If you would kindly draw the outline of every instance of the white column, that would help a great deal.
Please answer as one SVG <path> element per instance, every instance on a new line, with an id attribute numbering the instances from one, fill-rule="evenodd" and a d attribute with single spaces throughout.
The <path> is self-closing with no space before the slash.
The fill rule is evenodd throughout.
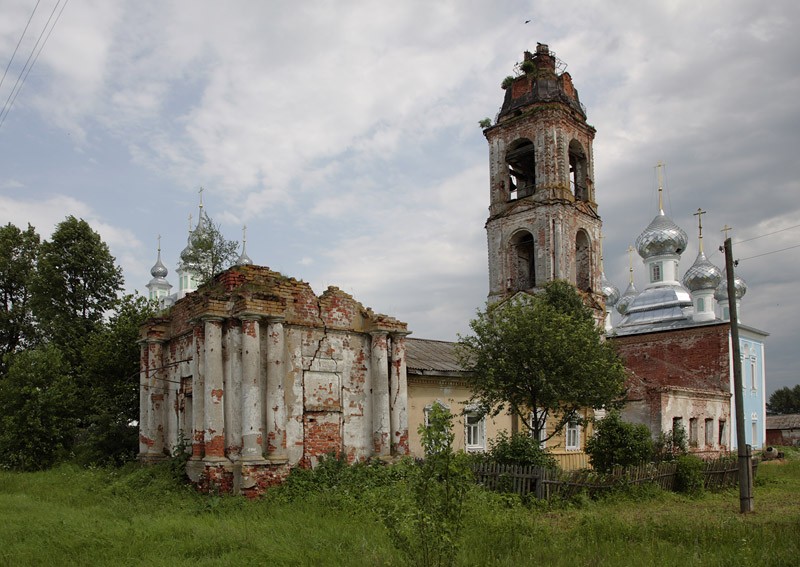
<path id="1" fill-rule="evenodd" d="M 387 345 L 388 332 L 384 331 L 375 331 L 371 333 L 371 361 L 372 383 L 372 421 L 373 447 L 375 455 L 390 455 L 390 432 L 391 428 L 389 398 L 389 375 Z"/>
<path id="2" fill-rule="evenodd" d="M 148 398 L 149 406 L 148 435 L 152 442 L 149 452 L 156 458 L 164 456 L 164 418 L 166 383 L 166 376 L 162 369 L 163 364 L 162 357 L 162 340 L 147 339 L 148 357 L 148 378 L 149 394 Z"/>
<path id="3" fill-rule="evenodd" d="M 203 323 L 197 322 L 193 331 L 193 355 L 191 364 L 192 368 L 192 439 L 192 459 L 197 460 L 203 458 L 205 442 L 204 437 L 205 421 L 204 417 L 205 411 L 205 368 L 204 353 L 205 337 Z"/>
<path id="4" fill-rule="evenodd" d="M 204 402 L 205 409 L 204 428 L 205 461 L 211 461 L 225 460 L 224 409 L 224 391 L 222 345 L 222 325 L 223 319 L 219 317 L 206 317 L 203 319 L 204 325 L 205 343 L 204 354 L 205 372 Z"/>
<path id="5" fill-rule="evenodd" d="M 287 460 L 286 441 L 287 412 L 285 397 L 284 378 L 286 371 L 285 358 L 285 341 L 282 317 L 267 317 L 266 387 L 267 458 L 272 461 L 283 462 Z"/>
<path id="6" fill-rule="evenodd" d="M 405 337 L 408 333 L 402 332 L 391 333 L 391 342 L 392 346 L 391 357 L 390 384 L 390 410 L 391 432 L 391 454 L 402 455 L 408 454 L 408 408 L 406 352 Z"/>
<path id="7" fill-rule="evenodd" d="M 260 382 L 260 368 L 261 364 L 259 315 L 254 315 L 240 316 L 242 327 L 241 333 L 242 341 L 242 460 L 248 462 L 263 461 L 263 447 L 262 402 Z"/>
<path id="8" fill-rule="evenodd" d="M 148 383 L 148 344 L 144 341 L 140 341 L 140 360 L 139 365 L 140 369 L 139 380 L 139 454 L 141 459 L 149 453 L 151 438 L 149 428 L 150 419 L 149 412 L 149 397 L 150 389 Z"/>

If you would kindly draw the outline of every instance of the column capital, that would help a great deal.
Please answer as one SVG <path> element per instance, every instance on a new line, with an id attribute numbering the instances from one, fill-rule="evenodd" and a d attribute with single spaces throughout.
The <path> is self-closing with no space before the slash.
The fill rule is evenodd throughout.
<path id="1" fill-rule="evenodd" d="M 402 339 L 412 334 L 412 331 L 407 331 L 403 330 L 405 331 L 392 331 L 389 333 L 392 338 L 395 338 Z"/>
<path id="2" fill-rule="evenodd" d="M 285 320 L 285 316 L 281 315 L 265 315 L 264 318 L 268 323 L 283 323 Z"/>
<path id="3" fill-rule="evenodd" d="M 368 334 L 373 337 L 377 337 L 386 336 L 389 334 L 389 331 L 384 329 L 374 329 L 376 330 L 372 330 L 368 331 Z"/>
<path id="4" fill-rule="evenodd" d="M 242 321 L 257 321 L 265 317 L 264 315 L 259 313 L 248 311 L 241 311 L 243 312 L 235 313 L 234 317 Z"/>

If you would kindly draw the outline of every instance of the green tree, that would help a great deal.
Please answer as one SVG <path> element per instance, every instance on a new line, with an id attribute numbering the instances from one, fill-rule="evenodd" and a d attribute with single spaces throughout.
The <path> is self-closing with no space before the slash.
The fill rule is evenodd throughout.
<path id="1" fill-rule="evenodd" d="M 546 440 L 557 434 L 569 423 L 579 419 L 579 409 L 605 407 L 619 401 L 624 393 L 624 368 L 612 345 L 605 341 L 589 310 L 584 305 L 576 289 L 568 283 L 557 281 L 546 284 L 543 294 L 518 294 L 505 302 L 489 306 L 470 323 L 473 334 L 466 337 L 460 337 L 457 351 L 461 364 L 471 372 L 468 381 L 473 393 L 473 399 L 494 416 L 505 410 L 519 417 L 537 440 L 541 440 L 544 424 L 548 423 Z M 555 421 L 547 422 L 548 416 L 554 417 Z"/>
<path id="2" fill-rule="evenodd" d="M 33 470 L 47 468 L 68 452 L 72 445 L 77 427 L 76 403 L 78 395 L 74 382 L 69 375 L 70 368 L 58 348 L 52 345 L 44 345 L 15 354 L 7 374 L 0 380 L 0 463 L 6 467 L 24 470 Z"/>
<path id="3" fill-rule="evenodd" d="M 35 343 L 36 330 L 31 309 L 31 288 L 35 275 L 40 238 L 31 225 L 24 231 L 10 223 L 0 228 L 0 291 L 3 303 L 0 313 L 0 375 L 7 371 L 7 356 Z"/>
<path id="4" fill-rule="evenodd" d="M 800 383 L 792 388 L 788 387 L 784 387 L 777 390 L 772 393 L 766 406 L 767 411 L 772 414 L 791 414 L 800 413 Z"/>
<path id="5" fill-rule="evenodd" d="M 474 482 L 471 470 L 465 455 L 453 453 L 452 415 L 449 410 L 436 402 L 428 414 L 427 424 L 421 424 L 418 430 L 426 457 L 410 480 L 415 507 L 412 516 L 413 540 L 400 547 L 407 551 L 412 563 L 427 566 L 440 566 L 451 565 L 455 562 L 462 523 L 463 502 L 467 491 Z"/>
<path id="6" fill-rule="evenodd" d="M 108 463 L 121 464 L 134 458 L 138 451 L 138 428 L 135 423 L 139 418 L 139 367 L 140 349 L 137 343 L 140 327 L 145 320 L 156 313 L 151 302 L 140 296 L 127 295 L 120 301 L 117 311 L 88 340 L 83 350 L 80 378 L 80 389 L 88 395 L 89 404 L 84 431 L 80 434 L 79 445 L 75 450 L 80 461 L 93 464 Z"/>
<path id="7" fill-rule="evenodd" d="M 618 411 L 611 411 L 606 417 L 596 422 L 593 436 L 586 442 L 586 450 L 593 468 L 602 472 L 609 472 L 616 466 L 631 466 L 647 462 L 652 458 L 654 447 L 651 435 L 647 426 L 623 421 Z"/>
<path id="8" fill-rule="evenodd" d="M 492 442 L 487 456 L 491 461 L 501 464 L 557 468 L 557 462 L 542 446 L 540 442 L 534 439 L 530 434 L 517 432 L 510 435 L 505 431 L 500 431 Z"/>
<path id="9" fill-rule="evenodd" d="M 121 272 L 107 246 L 86 221 L 69 216 L 57 226 L 50 240 L 41 243 L 37 276 L 34 280 L 32 306 L 37 321 L 46 338 L 59 347 L 67 359 L 74 367 L 78 365 L 82 348 L 91 333 L 101 326 L 104 316 L 115 307 L 123 281 Z"/>
<path id="10" fill-rule="evenodd" d="M 238 246 L 237 242 L 227 240 L 222 234 L 219 225 L 215 225 L 204 212 L 200 218 L 197 226 L 189 236 L 189 245 L 181 254 L 181 267 L 194 272 L 198 280 L 198 285 L 205 283 L 217 274 L 231 266 L 238 256 L 237 252 Z"/>

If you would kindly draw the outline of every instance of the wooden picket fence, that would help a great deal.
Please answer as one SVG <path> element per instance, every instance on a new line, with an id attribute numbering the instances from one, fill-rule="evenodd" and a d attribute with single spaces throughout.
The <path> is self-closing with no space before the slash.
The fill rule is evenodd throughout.
<path id="1" fill-rule="evenodd" d="M 671 490 L 674 484 L 677 462 L 665 462 L 624 468 L 618 467 L 610 474 L 602 474 L 589 469 L 566 471 L 548 468 L 530 466 L 508 465 L 487 462 L 475 465 L 473 469 L 477 483 L 490 490 L 517 494 L 524 496 L 532 494 L 537 498 L 548 500 L 554 497 L 569 498 L 579 493 L 586 493 L 590 496 L 619 486 L 653 484 L 664 490 Z M 709 491 L 738 486 L 738 462 L 730 459 L 719 459 L 706 462 L 704 474 L 704 485 Z M 758 459 L 753 459 L 753 477 L 757 473 Z"/>

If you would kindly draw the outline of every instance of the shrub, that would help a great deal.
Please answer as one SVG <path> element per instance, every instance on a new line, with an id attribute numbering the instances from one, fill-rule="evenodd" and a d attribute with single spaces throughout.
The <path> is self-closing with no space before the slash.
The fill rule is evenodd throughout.
<path id="1" fill-rule="evenodd" d="M 657 462 L 665 461 L 670 462 L 683 455 L 686 455 L 688 451 L 688 444 L 686 430 L 682 425 L 678 425 L 671 432 L 665 433 L 662 432 L 654 445 L 653 460 Z"/>
<path id="2" fill-rule="evenodd" d="M 509 75 L 510 76 L 505 77 L 501 84 L 501 88 L 505 90 L 506 89 L 507 89 L 512 85 L 514 81 L 514 77 Z"/>
<path id="3" fill-rule="evenodd" d="M 451 565 L 455 561 L 459 544 L 459 536 L 463 522 L 463 505 L 466 493 L 474 483 L 467 455 L 453 453 L 452 414 L 440 404 L 434 404 L 428 416 L 428 425 L 419 427 L 422 445 L 425 451 L 425 458 L 408 477 L 409 499 L 398 502 L 396 506 L 386 506 L 383 511 L 384 521 L 394 545 L 406 554 L 411 564 L 424 565 Z"/>
<path id="4" fill-rule="evenodd" d="M 618 411 L 612 411 L 603 419 L 596 422 L 594 435 L 587 441 L 586 449 L 590 462 L 595 470 L 603 472 L 611 472 L 615 466 L 629 466 L 636 465 L 649 461 L 653 451 L 653 443 L 648 429 L 645 425 L 628 423 L 622 420 Z"/>
<path id="5" fill-rule="evenodd" d="M 557 466 L 555 459 L 542 448 L 540 443 L 528 434 L 517 432 L 510 435 L 505 431 L 501 431 L 491 443 L 488 455 L 488 459 L 499 464 L 524 465 L 553 468 Z"/>
<path id="6" fill-rule="evenodd" d="M 522 63 L 520 67 L 523 72 L 525 73 L 529 73 L 535 70 L 535 65 L 532 61 L 528 60 L 527 60 Z"/>
<path id="7" fill-rule="evenodd" d="M 704 485 L 704 473 L 705 463 L 699 458 L 689 454 L 677 456 L 677 466 L 674 487 L 674 491 L 692 495 L 698 495 L 703 491 Z"/>

